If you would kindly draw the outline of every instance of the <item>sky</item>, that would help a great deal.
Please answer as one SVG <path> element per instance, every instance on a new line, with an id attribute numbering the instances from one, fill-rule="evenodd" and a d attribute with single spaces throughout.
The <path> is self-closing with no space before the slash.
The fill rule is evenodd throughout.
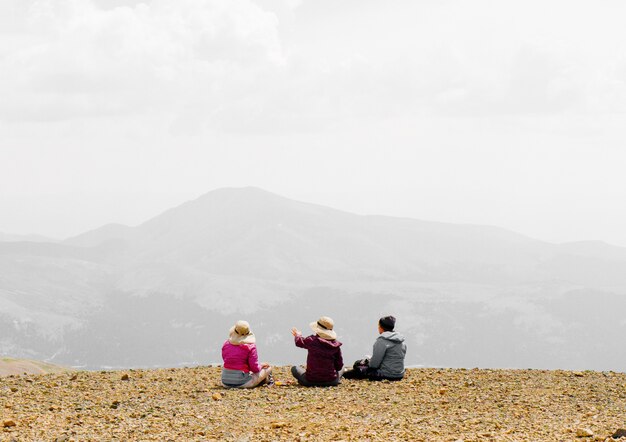
<path id="1" fill-rule="evenodd" d="M 392 2 L 361 0 L 3 0 L 0 4 L 0 232 L 66 238 L 111 222 L 135 225 L 185 201 L 224 186 L 256 186 L 292 198 L 363 214 L 380 214 L 446 222 L 496 225 L 547 241 L 601 240 L 626 247 L 626 26 L 626 3 L 619 1 L 400 0 Z"/>

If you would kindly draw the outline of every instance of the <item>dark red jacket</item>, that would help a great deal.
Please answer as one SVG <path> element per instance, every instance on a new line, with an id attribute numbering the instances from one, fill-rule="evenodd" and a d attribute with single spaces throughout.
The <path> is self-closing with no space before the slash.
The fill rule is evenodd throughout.
<path id="1" fill-rule="evenodd" d="M 305 374 L 307 381 L 314 382 L 323 382 L 332 381 L 337 378 L 337 372 L 343 368 L 343 361 L 340 347 L 342 343 L 336 340 L 327 340 L 315 335 L 311 335 L 306 338 L 295 336 L 295 346 L 308 349 L 306 373 Z"/>

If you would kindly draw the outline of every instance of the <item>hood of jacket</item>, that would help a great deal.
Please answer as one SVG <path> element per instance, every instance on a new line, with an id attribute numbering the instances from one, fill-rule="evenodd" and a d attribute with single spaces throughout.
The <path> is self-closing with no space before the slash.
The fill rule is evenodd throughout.
<path id="1" fill-rule="evenodd" d="M 335 339 L 336 340 L 328 340 L 315 335 L 317 339 L 321 344 L 331 347 L 339 347 L 343 344 L 342 343 Z"/>
<path id="2" fill-rule="evenodd" d="M 379 335 L 378 339 L 384 339 L 393 342 L 399 343 L 404 342 L 405 339 L 404 336 L 397 332 L 393 331 L 386 331 Z"/>

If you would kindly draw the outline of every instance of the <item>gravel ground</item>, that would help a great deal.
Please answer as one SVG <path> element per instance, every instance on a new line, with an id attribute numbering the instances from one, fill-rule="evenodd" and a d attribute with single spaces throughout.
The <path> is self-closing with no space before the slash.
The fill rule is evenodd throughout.
<path id="1" fill-rule="evenodd" d="M 403 381 L 394 383 L 344 380 L 337 388 L 304 388 L 293 384 L 287 367 L 275 368 L 276 385 L 249 390 L 225 390 L 219 384 L 220 369 L 216 367 L 65 373 L 57 374 L 12 376 L 0 378 L 1 441 L 155 441 L 216 440 L 239 441 L 308 440 L 435 441 L 573 441 L 604 440 L 620 428 L 626 428 L 626 375 L 621 373 L 518 370 L 410 369 Z"/>

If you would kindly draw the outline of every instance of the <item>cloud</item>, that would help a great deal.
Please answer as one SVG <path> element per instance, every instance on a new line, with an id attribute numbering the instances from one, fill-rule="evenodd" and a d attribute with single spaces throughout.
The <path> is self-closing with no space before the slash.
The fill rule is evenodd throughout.
<path id="1" fill-rule="evenodd" d="M 229 1 L 178 0 L 174 2 L 158 0 L 129 7 L 121 6 L 106 10 L 89 1 L 78 0 L 14 2 L 10 12 L 16 20 L 12 35 L 0 37 L 3 41 L 0 63 L 0 90 L 4 99 L 0 107 L 0 114 L 4 119 L 47 120 L 61 120 L 70 118 L 170 110 L 193 101 L 201 101 L 211 110 L 218 109 L 226 96 L 236 95 L 237 87 L 251 83 L 257 73 L 273 69 L 284 61 L 277 33 L 277 17 L 244 0 Z"/>
<path id="2" fill-rule="evenodd" d="M 507 2 L 399 2 L 383 7 L 374 2 L 348 3 L 324 14 L 326 3 L 308 1 L 228 0 L 5 0 L 0 6 L 0 121 L 66 121 L 75 119 L 129 116 L 156 116 L 153 121 L 167 121 L 172 134 L 197 134 L 211 130 L 239 133 L 319 131 L 346 121 L 439 115 L 445 117 L 614 112 L 626 111 L 625 68 L 615 54 L 624 53 L 626 36 L 617 20 L 619 5 L 600 7 L 589 13 L 582 3 L 569 2 L 566 9 L 533 1 L 520 5 Z M 604 28 L 593 25 L 593 16 L 606 17 Z"/>

